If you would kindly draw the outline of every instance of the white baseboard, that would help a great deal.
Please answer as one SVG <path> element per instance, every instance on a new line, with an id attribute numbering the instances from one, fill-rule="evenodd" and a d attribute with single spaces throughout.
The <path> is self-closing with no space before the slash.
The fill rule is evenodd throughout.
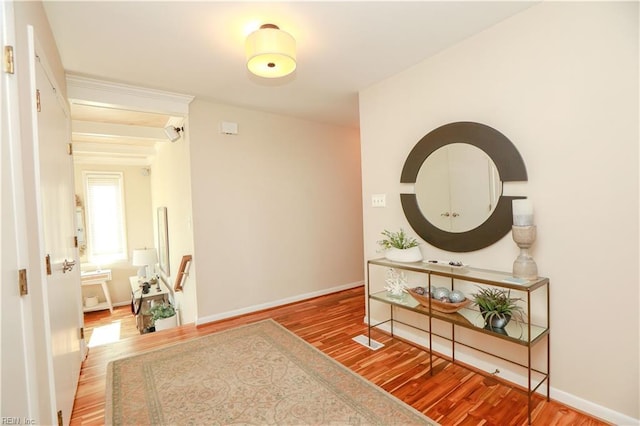
<path id="1" fill-rule="evenodd" d="M 357 281 L 359 282 L 350 283 L 305 294 L 298 295 L 283 299 L 277 300 L 262 304 L 250 306 L 213 315 L 197 318 L 195 322 L 197 326 L 200 325 L 233 317 L 284 305 L 333 293 L 357 287 L 364 285 L 364 281 Z"/>
<path id="2" fill-rule="evenodd" d="M 589 414 L 617 425 L 624 426 L 633 426 L 640 425 L 640 420 L 631 417 L 608 408 L 560 390 L 556 389 L 552 387 L 551 390 L 553 399 L 562 403 Z"/>
<path id="3" fill-rule="evenodd" d="M 550 388 L 550 398 L 561 403 L 598 418 L 621 426 L 633 426 L 640 425 L 640 421 L 624 414 L 581 398 L 553 387 Z M 491 364 L 470 354 L 460 355 L 456 352 L 456 360 L 474 367 L 491 375 L 495 364 Z M 398 327 L 394 327 L 394 335 L 407 340 L 423 347 L 429 346 L 423 343 L 425 338 L 409 330 Z M 523 387 L 527 388 L 527 377 L 512 371 L 505 369 L 501 369 L 500 378 Z M 434 354 L 446 354 L 450 352 L 450 347 L 434 342 L 433 347 Z M 389 324 L 381 324 L 378 328 L 390 334 L 390 328 Z M 546 396 L 546 382 L 536 392 Z M 366 315 L 363 323 L 368 324 Z M 372 319 L 373 323 L 379 322 Z"/>

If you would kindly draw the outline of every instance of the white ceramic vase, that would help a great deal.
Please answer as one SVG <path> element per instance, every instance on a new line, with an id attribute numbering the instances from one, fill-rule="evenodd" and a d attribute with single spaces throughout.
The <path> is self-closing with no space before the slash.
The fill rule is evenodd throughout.
<path id="1" fill-rule="evenodd" d="M 390 248 L 385 251 L 385 258 L 392 261 L 403 262 L 415 262 L 422 261 L 423 257 L 419 247 L 417 246 L 406 249 Z"/>
<path id="2" fill-rule="evenodd" d="M 175 327 L 177 326 L 177 315 L 173 315 L 172 317 L 159 319 L 155 321 L 155 331 L 159 331 Z"/>

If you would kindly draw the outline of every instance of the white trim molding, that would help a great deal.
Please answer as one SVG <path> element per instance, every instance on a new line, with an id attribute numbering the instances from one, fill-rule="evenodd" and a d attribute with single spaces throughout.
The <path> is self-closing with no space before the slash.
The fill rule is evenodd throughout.
<path id="1" fill-rule="evenodd" d="M 124 84 L 95 79 L 67 73 L 67 96 L 70 103 L 152 112 L 174 115 L 183 117 L 189 114 L 189 105 L 194 98 L 193 96 L 158 90 L 145 88 Z"/>
<path id="2" fill-rule="evenodd" d="M 250 306 L 247 307 L 221 313 L 198 318 L 196 320 L 196 325 L 202 325 L 211 322 L 217 321 L 234 317 L 263 310 L 309 299 L 357 287 L 365 285 L 363 280 L 313 292 L 299 295 L 262 304 Z"/>

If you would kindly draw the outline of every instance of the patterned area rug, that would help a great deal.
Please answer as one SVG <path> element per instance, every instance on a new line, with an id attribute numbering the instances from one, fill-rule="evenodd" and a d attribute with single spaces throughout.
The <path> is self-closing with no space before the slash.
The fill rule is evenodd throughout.
<path id="1" fill-rule="evenodd" d="M 124 424 L 265 425 L 436 425 L 429 418 L 351 371 L 272 320 L 266 320 L 181 343 L 164 349 L 114 361 L 108 364 L 105 420 L 105 424 Z"/>

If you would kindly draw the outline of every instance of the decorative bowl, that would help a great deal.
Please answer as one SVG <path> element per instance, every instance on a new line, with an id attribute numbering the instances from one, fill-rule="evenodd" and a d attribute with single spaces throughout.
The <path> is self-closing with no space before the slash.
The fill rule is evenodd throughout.
<path id="1" fill-rule="evenodd" d="M 410 295 L 423 306 L 428 308 L 430 303 L 433 310 L 444 313 L 453 313 L 470 304 L 471 300 L 466 298 L 464 301 L 456 303 L 450 302 L 443 302 L 439 300 L 431 298 L 428 294 L 422 295 L 415 292 L 414 289 L 407 289 Z"/>
<path id="2" fill-rule="evenodd" d="M 417 246 L 406 249 L 390 248 L 385 251 L 385 258 L 392 261 L 401 262 L 415 262 L 422 261 L 423 257 L 420 248 Z"/>

